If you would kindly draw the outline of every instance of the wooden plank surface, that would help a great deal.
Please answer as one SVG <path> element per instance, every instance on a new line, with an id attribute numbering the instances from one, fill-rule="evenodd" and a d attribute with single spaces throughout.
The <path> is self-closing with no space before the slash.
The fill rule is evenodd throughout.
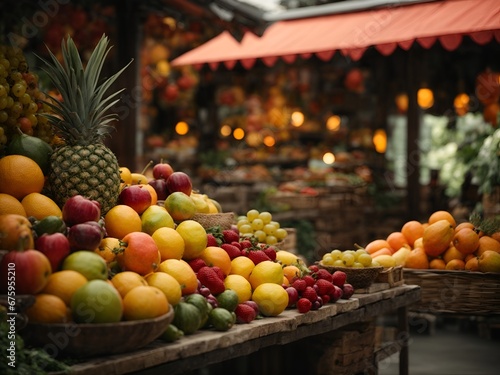
<path id="1" fill-rule="evenodd" d="M 237 324 L 224 333 L 211 330 L 200 330 L 173 343 L 168 343 L 158 340 L 143 348 L 134 352 L 91 359 L 71 367 L 71 374 L 86 375 L 120 375 L 161 365 L 162 372 L 170 375 L 179 374 L 205 366 L 252 353 L 270 345 L 282 345 L 337 329 L 351 323 L 363 321 L 369 318 L 415 303 L 420 297 L 420 287 L 405 285 L 370 294 L 355 294 L 350 300 L 342 300 L 323 306 L 319 310 L 301 314 L 294 310 L 287 310 L 278 316 L 255 320 L 248 324 Z"/>

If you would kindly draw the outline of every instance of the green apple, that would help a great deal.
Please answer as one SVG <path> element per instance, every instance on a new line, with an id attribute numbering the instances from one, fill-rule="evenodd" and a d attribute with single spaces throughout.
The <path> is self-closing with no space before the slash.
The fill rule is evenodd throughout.
<path id="1" fill-rule="evenodd" d="M 62 264 L 62 270 L 73 270 L 78 272 L 85 276 L 89 280 L 100 279 L 105 281 L 108 277 L 108 270 L 106 262 L 99 254 L 90 251 L 83 250 L 72 253 L 65 258 Z"/>
<path id="2" fill-rule="evenodd" d="M 115 323 L 121 320 L 123 313 L 123 304 L 119 292 L 110 284 L 103 280 L 96 279 L 88 282 L 75 291 L 72 297 L 70 306 L 73 318 L 78 323 Z"/>
<path id="3" fill-rule="evenodd" d="M 175 224 L 173 219 L 169 212 L 164 207 L 157 205 L 152 205 L 144 211 L 141 216 L 142 227 L 142 231 L 150 235 L 152 235 L 158 228 L 166 227 L 174 229 L 175 228 Z"/>

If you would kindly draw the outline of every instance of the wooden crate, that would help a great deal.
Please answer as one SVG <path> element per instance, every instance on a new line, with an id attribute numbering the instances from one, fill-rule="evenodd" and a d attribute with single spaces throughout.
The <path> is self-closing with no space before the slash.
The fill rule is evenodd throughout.
<path id="1" fill-rule="evenodd" d="M 377 283 L 384 283 L 388 284 L 389 288 L 402 285 L 404 284 L 403 266 L 398 266 L 396 267 L 384 268 L 378 275 L 375 281 Z"/>

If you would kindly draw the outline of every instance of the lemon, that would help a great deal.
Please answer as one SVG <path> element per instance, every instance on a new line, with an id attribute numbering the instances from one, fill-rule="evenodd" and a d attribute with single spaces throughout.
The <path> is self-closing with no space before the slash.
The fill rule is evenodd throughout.
<path id="1" fill-rule="evenodd" d="M 174 277 L 167 273 L 163 272 L 155 272 L 145 277 L 148 285 L 157 287 L 159 289 L 165 294 L 170 305 L 175 306 L 180 302 L 182 295 L 182 291 L 181 287 L 179 283 Z"/>
<path id="2" fill-rule="evenodd" d="M 247 301 L 251 298 L 252 294 L 252 288 L 250 283 L 247 279 L 240 275 L 230 274 L 225 278 L 224 283 L 226 290 L 232 290 L 237 293 L 238 299 L 238 303 L 241 303 Z"/>
<path id="3" fill-rule="evenodd" d="M 288 305 L 288 294 L 284 288 L 280 285 L 273 283 L 263 283 L 257 287 L 254 291 L 252 295 L 252 300 L 256 302 L 259 308 L 260 313 L 265 316 L 276 316 L 280 314 L 285 310 Z"/>
<path id="4" fill-rule="evenodd" d="M 239 256 L 232 259 L 231 264 L 231 269 L 230 274 L 233 274 L 242 276 L 246 279 L 248 280 L 251 273 L 255 266 L 254 262 L 249 258 L 245 256 Z"/>
<path id="5" fill-rule="evenodd" d="M 297 255 L 287 251 L 283 250 L 278 250 L 276 254 L 276 261 L 278 261 L 283 265 L 281 266 L 292 265 L 296 265 L 296 264 L 301 262 L 301 260 Z"/>
<path id="6" fill-rule="evenodd" d="M 156 230 L 152 235 L 152 237 L 156 244 L 160 252 L 161 256 L 161 261 L 168 259 L 181 259 L 184 253 L 185 245 L 184 240 L 180 234 L 174 229 L 168 227 L 164 227 Z"/>
<path id="7" fill-rule="evenodd" d="M 249 277 L 249 281 L 251 285 L 254 290 L 260 285 L 264 283 L 272 283 L 277 284 L 281 287 L 283 280 L 284 273 L 281 265 L 275 262 L 266 260 L 259 263 L 255 266 L 251 273 Z"/>
<path id="8" fill-rule="evenodd" d="M 187 260 L 193 259 L 199 256 L 207 246 L 207 235 L 206 231 L 203 226 L 199 223 L 193 220 L 185 220 L 180 223 L 176 228 L 177 232 L 181 235 L 184 240 L 185 246 L 183 258 Z"/>

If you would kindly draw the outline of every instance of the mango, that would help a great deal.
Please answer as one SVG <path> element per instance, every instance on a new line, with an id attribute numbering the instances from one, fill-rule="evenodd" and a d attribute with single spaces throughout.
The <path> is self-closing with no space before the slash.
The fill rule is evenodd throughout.
<path id="1" fill-rule="evenodd" d="M 406 260 L 408 256 L 411 252 L 411 249 L 405 246 L 404 246 L 397 250 L 394 254 L 393 252 L 392 256 L 395 260 L 396 266 L 405 266 Z"/>
<path id="2" fill-rule="evenodd" d="M 479 258 L 478 263 L 478 267 L 479 271 L 484 272 L 491 272 L 500 273 L 500 254 L 495 251 L 491 250 L 486 250 Z"/>
<path id="3" fill-rule="evenodd" d="M 396 260 L 394 259 L 392 255 L 380 255 L 372 259 L 380 265 L 386 268 L 395 267 L 396 265 Z"/>

